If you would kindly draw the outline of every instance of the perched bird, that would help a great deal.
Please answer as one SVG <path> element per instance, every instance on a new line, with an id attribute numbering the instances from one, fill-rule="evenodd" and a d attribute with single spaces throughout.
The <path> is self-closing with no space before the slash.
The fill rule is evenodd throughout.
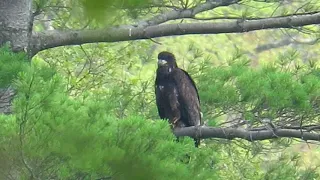
<path id="1" fill-rule="evenodd" d="M 156 101 L 157 106 L 159 115 L 161 119 L 168 119 L 169 123 L 172 125 L 173 129 L 177 128 L 193 126 L 199 126 L 202 124 L 200 106 L 200 102 L 199 98 L 198 91 L 194 82 L 187 72 L 177 66 L 175 57 L 172 53 L 164 51 L 158 54 L 158 67 L 156 73 L 155 87 Z M 195 146 L 198 147 L 200 143 L 200 139 L 195 139 Z"/>

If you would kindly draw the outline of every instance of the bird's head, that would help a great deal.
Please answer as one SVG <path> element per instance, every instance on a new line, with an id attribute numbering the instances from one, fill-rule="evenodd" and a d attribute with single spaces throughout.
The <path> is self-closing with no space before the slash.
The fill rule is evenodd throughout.
<path id="1" fill-rule="evenodd" d="M 175 57 L 172 53 L 164 51 L 158 54 L 158 67 L 167 66 L 172 68 L 176 68 L 177 66 Z"/>

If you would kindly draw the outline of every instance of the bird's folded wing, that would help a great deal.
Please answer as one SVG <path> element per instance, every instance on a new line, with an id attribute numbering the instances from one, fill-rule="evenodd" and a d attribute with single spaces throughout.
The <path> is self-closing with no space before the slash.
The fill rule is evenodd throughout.
<path id="1" fill-rule="evenodd" d="M 200 106 L 200 102 L 198 92 L 194 82 L 187 72 L 181 69 L 177 68 L 172 73 L 172 75 L 178 91 L 178 99 L 181 107 L 183 107 L 181 110 L 181 117 L 188 125 L 189 126 L 200 125 L 201 123 Z"/>

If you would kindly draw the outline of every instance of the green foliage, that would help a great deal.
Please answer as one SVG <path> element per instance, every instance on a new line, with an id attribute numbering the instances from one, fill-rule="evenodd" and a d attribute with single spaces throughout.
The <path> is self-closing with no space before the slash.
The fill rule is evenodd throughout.
<path id="1" fill-rule="evenodd" d="M 199 85 L 201 90 L 200 94 L 202 101 L 205 106 L 211 106 L 215 107 L 215 115 L 221 112 L 231 111 L 244 113 L 246 120 L 256 121 L 257 119 L 266 117 L 271 118 L 277 118 L 286 112 L 290 112 L 292 116 L 311 116 L 310 120 L 314 119 L 314 115 L 318 113 L 318 108 L 314 108 L 314 104 L 318 102 L 320 82 L 318 76 L 314 74 L 320 70 L 316 68 L 308 69 L 306 64 L 299 71 L 285 68 L 289 64 L 282 61 L 274 65 L 267 65 L 258 69 L 254 69 L 249 66 L 245 58 L 240 57 L 240 60 L 232 61 L 229 65 L 216 67 L 208 67 L 205 71 L 203 76 L 200 76 Z"/>
<path id="2" fill-rule="evenodd" d="M 224 120 L 224 115 L 230 112 L 242 112 L 246 120 L 250 120 L 253 124 L 259 126 L 259 118 L 264 117 L 275 117 L 274 122 L 278 123 L 288 122 L 293 118 L 309 115 L 311 117 L 304 117 L 307 124 L 317 121 L 314 105 L 317 101 L 319 84 L 317 64 L 311 61 L 310 65 L 295 63 L 299 56 L 293 51 L 289 51 L 280 56 L 274 64 L 270 63 L 260 68 L 252 68 L 246 55 L 238 48 L 235 53 L 220 54 L 227 62 L 213 64 L 212 55 L 210 58 L 197 44 L 184 47 L 177 53 L 178 64 L 189 72 L 195 79 L 200 91 L 202 109 L 205 119 L 209 121 L 208 125 L 217 125 L 220 119 Z M 75 100 L 86 97 L 83 101 L 86 107 L 91 102 L 95 105 L 99 102 L 107 102 L 100 105 L 106 114 L 111 114 L 110 118 L 119 121 L 125 121 L 135 119 L 154 119 L 158 118 L 154 103 L 153 86 L 155 63 L 155 54 L 150 54 L 147 50 L 150 44 L 145 42 L 121 43 L 112 46 L 108 44 L 88 45 L 78 48 L 61 48 L 57 51 L 46 51 L 35 59 L 40 60 L 46 60 L 52 67 L 56 67 L 67 83 L 70 78 L 74 87 L 71 94 Z M 287 170 L 273 172 L 272 176 L 267 174 L 267 168 L 261 168 L 269 159 L 260 159 L 264 148 L 283 148 L 291 143 L 283 141 L 258 142 L 246 152 L 244 146 L 221 146 L 221 142 L 207 140 L 203 156 L 207 164 L 203 166 L 207 171 L 200 172 L 206 174 L 212 168 L 214 172 L 207 176 L 209 179 L 218 177 L 226 179 L 262 179 L 266 176 L 270 177 L 281 177 L 286 176 L 291 179 L 304 174 L 308 175 L 308 171 L 302 171 L 300 166 L 294 169 L 289 166 Z M 65 172 L 64 177 L 74 177 L 78 174 L 87 175 L 96 170 L 89 171 L 87 167 L 98 167 L 95 163 L 87 159 L 82 161 L 72 162 L 59 172 Z M 282 121 L 278 119 L 280 110 L 284 112 L 293 112 L 289 118 Z M 71 153 L 63 150 L 58 157 L 63 156 L 63 159 L 70 159 L 62 155 Z M 104 175 L 110 175 L 111 171 L 109 165 Z M 64 136 L 77 137 L 71 131 Z M 292 159 L 284 159 L 284 164 L 290 162 Z M 81 162 L 89 162 L 87 166 L 83 167 Z M 100 108 L 92 108 L 98 110 L 91 114 L 98 114 Z M 108 118 L 104 118 L 104 122 L 113 121 Z M 116 169 L 120 167 L 116 163 L 112 168 Z M 79 132 L 81 128 L 76 128 L 71 130 Z M 63 147 L 77 148 L 63 144 Z M 207 151 L 215 151 L 214 156 Z M 66 113 L 60 116 L 62 120 L 65 115 L 70 113 Z M 90 154 L 93 149 L 84 151 Z M 94 157 L 82 154 L 93 160 Z M 230 149 L 230 154 L 223 154 Z M 270 163 L 270 168 L 277 164 Z M 144 167 L 143 162 L 136 160 Z M 185 49 L 187 54 L 181 55 Z M 104 173 L 104 168 L 98 171 Z M 57 56 L 62 59 L 51 58 Z M 91 68 L 85 64 L 92 64 Z M 258 111 L 260 117 L 255 116 Z M 72 142 L 72 138 L 66 142 Z M 127 159 L 119 159 L 123 162 Z M 294 68 L 300 66 L 299 70 Z M 78 118 L 84 115 L 77 115 Z M 107 130 L 113 132 L 111 128 Z M 271 157 L 276 155 L 271 153 Z M 207 158 L 206 153 L 210 154 Z M 251 152 L 252 156 L 248 156 Z"/>
<path id="3" fill-rule="evenodd" d="M 224 159 L 218 165 L 219 172 L 219 177 L 226 179 L 233 179 L 237 180 L 244 179 L 254 180 L 259 179 L 266 179 L 270 180 L 281 179 L 290 180 L 297 179 L 304 180 L 313 178 L 317 179 L 319 175 L 317 168 L 303 163 L 303 157 L 301 157 L 301 153 L 293 152 L 292 149 L 282 149 L 280 153 L 270 153 L 270 148 L 268 151 L 266 148 L 266 153 L 257 156 L 251 153 L 257 145 L 257 143 L 250 143 L 238 141 L 234 143 L 222 141 L 220 141 L 220 146 L 225 147 L 219 151 L 220 159 Z M 243 147 L 245 146 L 245 148 L 238 148 L 240 144 Z"/>
<path id="4" fill-rule="evenodd" d="M 269 180 L 283 179 L 284 180 L 293 180 L 298 179 L 302 180 L 307 179 L 317 179 L 319 178 L 319 174 L 315 172 L 312 168 L 307 168 L 303 170 L 302 170 L 298 168 L 297 169 L 300 157 L 296 154 L 291 154 L 293 155 L 284 155 L 279 157 L 279 159 L 270 162 L 265 165 L 266 167 L 266 174 L 264 175 L 264 179 Z M 292 176 L 287 176 L 290 174 Z"/>
<path id="5" fill-rule="evenodd" d="M 33 0 L 33 4 L 37 7 L 35 7 L 36 9 L 39 8 L 43 8 L 51 1 L 47 0 Z"/>
<path id="6" fill-rule="evenodd" d="M 94 94 L 103 97 L 111 95 L 113 96 L 107 100 L 113 105 L 113 112 L 120 118 L 126 117 L 130 115 L 140 115 L 150 119 L 157 119 L 156 108 L 154 103 L 154 91 L 152 87 L 154 80 L 154 72 L 149 70 L 155 68 L 155 60 L 150 54 L 148 48 L 151 42 L 124 42 L 116 45 L 104 44 L 90 44 L 75 48 L 64 47 L 55 49 L 59 51 L 45 51 L 33 58 L 33 61 L 45 62 L 58 71 L 64 78 L 67 84 L 67 90 L 69 94 L 75 97 L 83 96 L 84 93 Z M 56 56 L 62 57 L 57 59 Z"/>
<path id="7" fill-rule="evenodd" d="M 26 56 L 26 54 L 21 52 L 22 53 L 15 53 L 11 52 L 9 47 L 10 46 L 6 45 L 0 48 L 0 87 L 6 87 L 17 77 L 18 73 L 24 69 L 27 65 L 28 64 Z"/>
<path id="8" fill-rule="evenodd" d="M 130 17 L 137 18 L 139 11 L 140 10 L 144 8 L 152 7 L 153 3 L 153 1 L 149 0 L 126 0 L 122 1 L 104 0 L 81 0 L 81 4 L 84 8 L 86 14 L 89 19 L 94 19 L 98 21 L 98 22 L 102 22 L 105 21 L 106 17 L 110 18 L 111 17 L 115 17 L 123 15 L 129 15 Z"/>
<path id="9" fill-rule="evenodd" d="M 297 160 L 286 157 L 281 159 L 281 163 L 275 163 L 271 161 L 267 168 L 261 169 L 261 160 L 257 159 L 247 161 L 248 156 L 240 147 L 224 147 L 217 143 L 208 145 L 199 149 L 194 148 L 192 139 L 186 137 L 183 142 L 177 143 L 166 121 L 152 121 L 134 114 L 134 106 L 127 115 L 119 117 L 119 108 L 117 102 L 135 89 L 130 84 L 125 84 L 125 90 L 119 91 L 116 87 L 110 91 L 104 91 L 94 95 L 87 90 L 83 91 L 80 96 L 69 96 L 67 86 L 68 82 L 53 68 L 48 66 L 39 59 L 35 59 L 31 65 L 25 67 L 24 71 L 19 73 L 14 85 L 18 92 L 14 102 L 14 115 L 0 117 L 1 139 L 0 138 L 1 170 L 5 175 L 10 169 L 19 169 L 19 176 L 27 178 L 32 174 L 41 179 L 47 179 L 53 175 L 59 179 L 72 179 L 76 178 L 93 179 L 110 176 L 116 179 L 187 179 L 216 179 L 220 177 L 228 179 L 277 179 L 281 178 L 290 179 L 309 177 L 315 177 L 319 175 L 311 169 L 302 170 L 291 163 Z M 191 62 L 188 67 L 201 68 L 203 72 L 197 75 L 203 105 L 209 108 L 214 107 L 219 110 L 230 108 L 237 108 L 248 113 L 257 102 L 267 102 L 271 113 L 285 107 L 293 108 L 298 114 L 315 110 L 309 105 L 317 96 L 318 78 L 318 72 L 317 68 L 297 72 L 285 71 L 275 66 L 270 66 L 255 70 L 249 67 L 245 57 L 235 54 L 233 58 L 238 60 L 230 60 L 229 65 L 217 68 L 203 65 L 195 66 Z M 277 99 L 267 93 L 281 93 Z M 299 103 L 302 98 L 307 104 Z M 226 154 L 225 149 L 231 151 Z M 286 168 L 279 168 L 279 164 Z"/>
<path id="10" fill-rule="evenodd" d="M 195 149 L 193 139 L 187 138 L 178 144 L 166 121 L 152 121 L 136 116 L 119 119 L 113 112 L 113 96 L 100 96 L 87 95 L 72 99 L 66 92 L 66 87 L 62 77 L 51 68 L 40 63 L 33 63 L 21 72 L 15 81 L 14 85 L 18 92 L 14 101 L 14 114 L 8 116 L 0 115 L 1 140 L 0 150 L 1 158 L 2 174 L 5 175 L 14 168 L 22 179 L 30 177 L 43 179 L 47 179 L 53 176 L 59 179 L 72 179 L 76 178 L 93 179 L 110 176 L 115 179 L 216 179 L 215 170 L 208 169 L 208 163 L 215 155 L 213 149 Z"/>

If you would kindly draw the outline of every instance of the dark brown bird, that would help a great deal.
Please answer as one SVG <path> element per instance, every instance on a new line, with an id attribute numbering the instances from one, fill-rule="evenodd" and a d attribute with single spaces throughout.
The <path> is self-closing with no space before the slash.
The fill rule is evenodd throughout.
<path id="1" fill-rule="evenodd" d="M 156 101 L 157 106 L 159 115 L 161 119 L 168 119 L 169 123 L 172 125 L 173 129 L 177 128 L 193 126 L 199 126 L 202 124 L 200 106 L 200 102 L 199 98 L 198 91 L 194 82 L 187 72 L 177 66 L 175 57 L 172 53 L 164 51 L 158 54 L 158 67 L 156 73 L 155 87 Z M 200 139 L 195 139 L 195 146 L 198 147 L 200 143 Z"/>

